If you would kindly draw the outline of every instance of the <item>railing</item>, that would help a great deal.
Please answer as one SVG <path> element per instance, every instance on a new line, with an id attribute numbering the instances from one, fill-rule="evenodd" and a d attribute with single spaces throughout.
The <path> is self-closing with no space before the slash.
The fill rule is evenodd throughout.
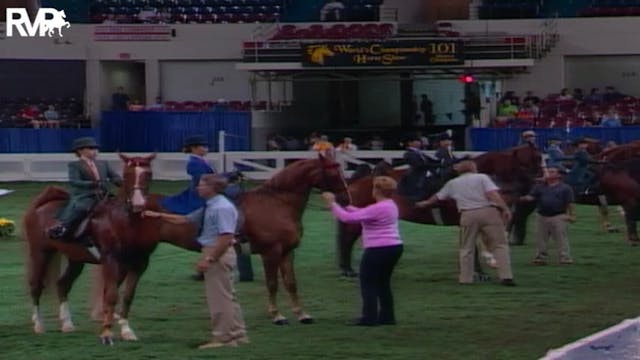
<path id="1" fill-rule="evenodd" d="M 310 151 L 284 151 L 280 152 L 227 152 L 223 154 L 212 153 L 207 156 L 207 160 L 219 171 L 227 172 L 236 169 L 243 171 L 247 178 L 254 180 L 266 180 L 295 160 L 314 158 L 318 156 L 316 152 Z M 67 181 L 67 163 L 77 159 L 73 154 L 0 154 L 0 166 L 3 170 L 0 174 L 0 181 Z M 365 163 L 373 165 L 382 160 L 386 161 L 392 164 L 399 164 L 402 159 L 403 151 L 355 151 L 347 154 L 338 154 L 338 160 L 341 164 L 346 177 L 350 176 L 355 166 Z M 156 159 L 152 162 L 153 178 L 159 180 L 189 180 L 185 167 L 186 159 L 184 154 L 178 153 L 158 153 Z M 100 153 L 100 159 L 106 160 L 119 172 L 123 164 L 116 153 Z M 456 152 L 460 156 L 481 154 L 481 152 Z M 149 154 L 126 154 L 129 156 Z M 425 153 L 433 156 L 433 151 Z"/>

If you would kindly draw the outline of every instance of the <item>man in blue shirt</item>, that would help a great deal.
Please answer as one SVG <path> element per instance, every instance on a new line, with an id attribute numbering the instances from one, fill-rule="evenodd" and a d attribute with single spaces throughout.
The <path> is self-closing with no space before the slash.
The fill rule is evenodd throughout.
<path id="1" fill-rule="evenodd" d="M 198 270 L 204 273 L 206 296 L 212 324 L 212 340 L 198 347 L 202 349 L 215 348 L 226 346 L 236 346 L 240 343 L 248 343 L 245 326 L 240 306 L 236 299 L 233 281 L 233 275 L 236 264 L 236 255 L 233 246 L 238 218 L 237 208 L 223 195 L 227 182 L 224 178 L 211 174 L 206 174 L 201 176 L 197 189 L 200 196 L 206 200 L 205 206 L 185 216 L 151 211 L 145 211 L 143 215 L 147 217 L 156 217 L 177 224 L 183 224 L 188 223 L 201 224 L 197 240 L 202 246 L 202 255 L 197 264 Z"/>
<path id="2" fill-rule="evenodd" d="M 568 159 L 560 147 L 562 140 L 558 137 L 552 137 L 548 139 L 549 145 L 547 149 L 547 157 L 548 155 L 547 164 L 548 167 L 554 167 L 558 169 L 561 173 L 565 174 L 569 171 L 562 163 Z"/>

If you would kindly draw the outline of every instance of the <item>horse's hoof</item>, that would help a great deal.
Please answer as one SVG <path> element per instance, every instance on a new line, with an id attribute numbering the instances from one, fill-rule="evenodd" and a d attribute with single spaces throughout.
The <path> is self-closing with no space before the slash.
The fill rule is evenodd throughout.
<path id="1" fill-rule="evenodd" d="M 289 321 L 285 318 L 281 318 L 279 319 L 275 319 L 273 322 L 273 324 L 281 326 L 285 325 L 289 325 Z"/>
<path id="2" fill-rule="evenodd" d="M 299 321 L 302 324 L 312 324 L 314 323 L 314 319 L 311 317 L 307 315 L 300 318 Z"/>
<path id="3" fill-rule="evenodd" d="M 352 270 L 343 270 L 341 273 L 342 278 L 343 277 L 350 278 L 358 277 L 358 273 Z"/>
<path id="4" fill-rule="evenodd" d="M 66 323 L 62 325 L 61 331 L 64 333 L 74 332 L 75 330 L 75 326 L 72 324 L 74 323 Z"/>
<path id="5" fill-rule="evenodd" d="M 114 344 L 114 342 L 113 337 L 109 336 L 103 336 L 102 335 L 101 340 L 102 345 L 109 346 L 113 346 Z"/>
<path id="6" fill-rule="evenodd" d="M 124 331 L 126 332 L 122 332 L 121 335 L 122 339 L 126 341 L 138 341 L 138 339 L 136 335 L 131 331 Z"/>
<path id="7" fill-rule="evenodd" d="M 42 334 L 45 333 L 45 329 L 43 325 L 44 324 L 38 323 L 37 322 L 34 326 L 34 333 L 38 334 Z"/>

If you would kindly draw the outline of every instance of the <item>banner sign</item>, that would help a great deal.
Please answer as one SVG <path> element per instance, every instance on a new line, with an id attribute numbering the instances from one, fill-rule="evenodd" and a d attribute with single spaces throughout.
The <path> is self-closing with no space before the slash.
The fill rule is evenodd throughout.
<path id="1" fill-rule="evenodd" d="M 171 29 L 169 25 L 96 25 L 94 29 L 94 41 L 167 41 L 171 40 Z"/>
<path id="2" fill-rule="evenodd" d="M 355 42 L 334 42 L 303 44 L 303 65 L 311 67 L 336 67 L 371 66 L 378 67 L 411 66 L 460 65 L 464 64 L 463 45 L 461 40 L 405 40 L 401 41 Z"/>

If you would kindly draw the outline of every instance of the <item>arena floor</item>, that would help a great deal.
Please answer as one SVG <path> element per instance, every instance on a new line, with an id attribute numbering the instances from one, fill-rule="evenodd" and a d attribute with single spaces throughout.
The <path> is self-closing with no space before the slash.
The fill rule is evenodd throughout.
<path id="1" fill-rule="evenodd" d="M 400 227 L 407 248 L 393 278 L 398 325 L 368 328 L 350 327 L 343 324 L 358 314 L 359 300 L 357 281 L 338 279 L 335 263 L 334 228 L 332 218 L 320 205 L 319 198 L 314 194 L 304 219 L 305 235 L 296 257 L 300 293 L 307 310 L 317 321 L 311 326 L 296 323 L 284 295 L 279 296 L 282 312 L 290 319 L 291 325 L 279 327 L 271 324 L 266 313 L 266 296 L 259 257 L 252 258 L 257 280 L 252 283 L 239 283 L 237 288 L 252 344 L 239 347 L 214 350 L 195 350 L 196 345 L 208 339 L 208 322 L 202 285 L 189 279 L 197 255 L 168 245 L 161 246 L 153 255 L 150 267 L 141 282 L 130 320 L 141 341 L 133 343 L 117 342 L 114 347 L 103 347 L 98 340 L 99 326 L 88 318 L 88 271 L 79 279 L 70 299 L 77 329 L 75 333 L 63 334 L 58 329 L 56 300 L 49 293 L 43 306 L 48 333 L 34 336 L 30 322 L 31 308 L 24 275 L 23 244 L 18 236 L 0 240 L 0 359 L 205 359 L 224 357 L 242 359 L 504 359 L 538 359 L 548 351 L 640 314 L 639 248 L 632 248 L 624 243 L 622 234 L 604 234 L 598 228 L 595 207 L 578 207 L 578 223 L 571 226 L 570 238 L 575 264 L 568 266 L 551 264 L 540 268 L 530 264 L 534 250 L 532 244 L 513 248 L 513 267 L 518 288 L 506 288 L 490 282 L 460 287 L 456 281 L 456 227 L 420 226 L 403 222 Z M 1 185 L 17 191 L 0 199 L 0 217 L 19 220 L 28 202 L 45 184 L 20 183 Z M 184 183 L 154 182 L 153 192 L 175 193 Z"/>

